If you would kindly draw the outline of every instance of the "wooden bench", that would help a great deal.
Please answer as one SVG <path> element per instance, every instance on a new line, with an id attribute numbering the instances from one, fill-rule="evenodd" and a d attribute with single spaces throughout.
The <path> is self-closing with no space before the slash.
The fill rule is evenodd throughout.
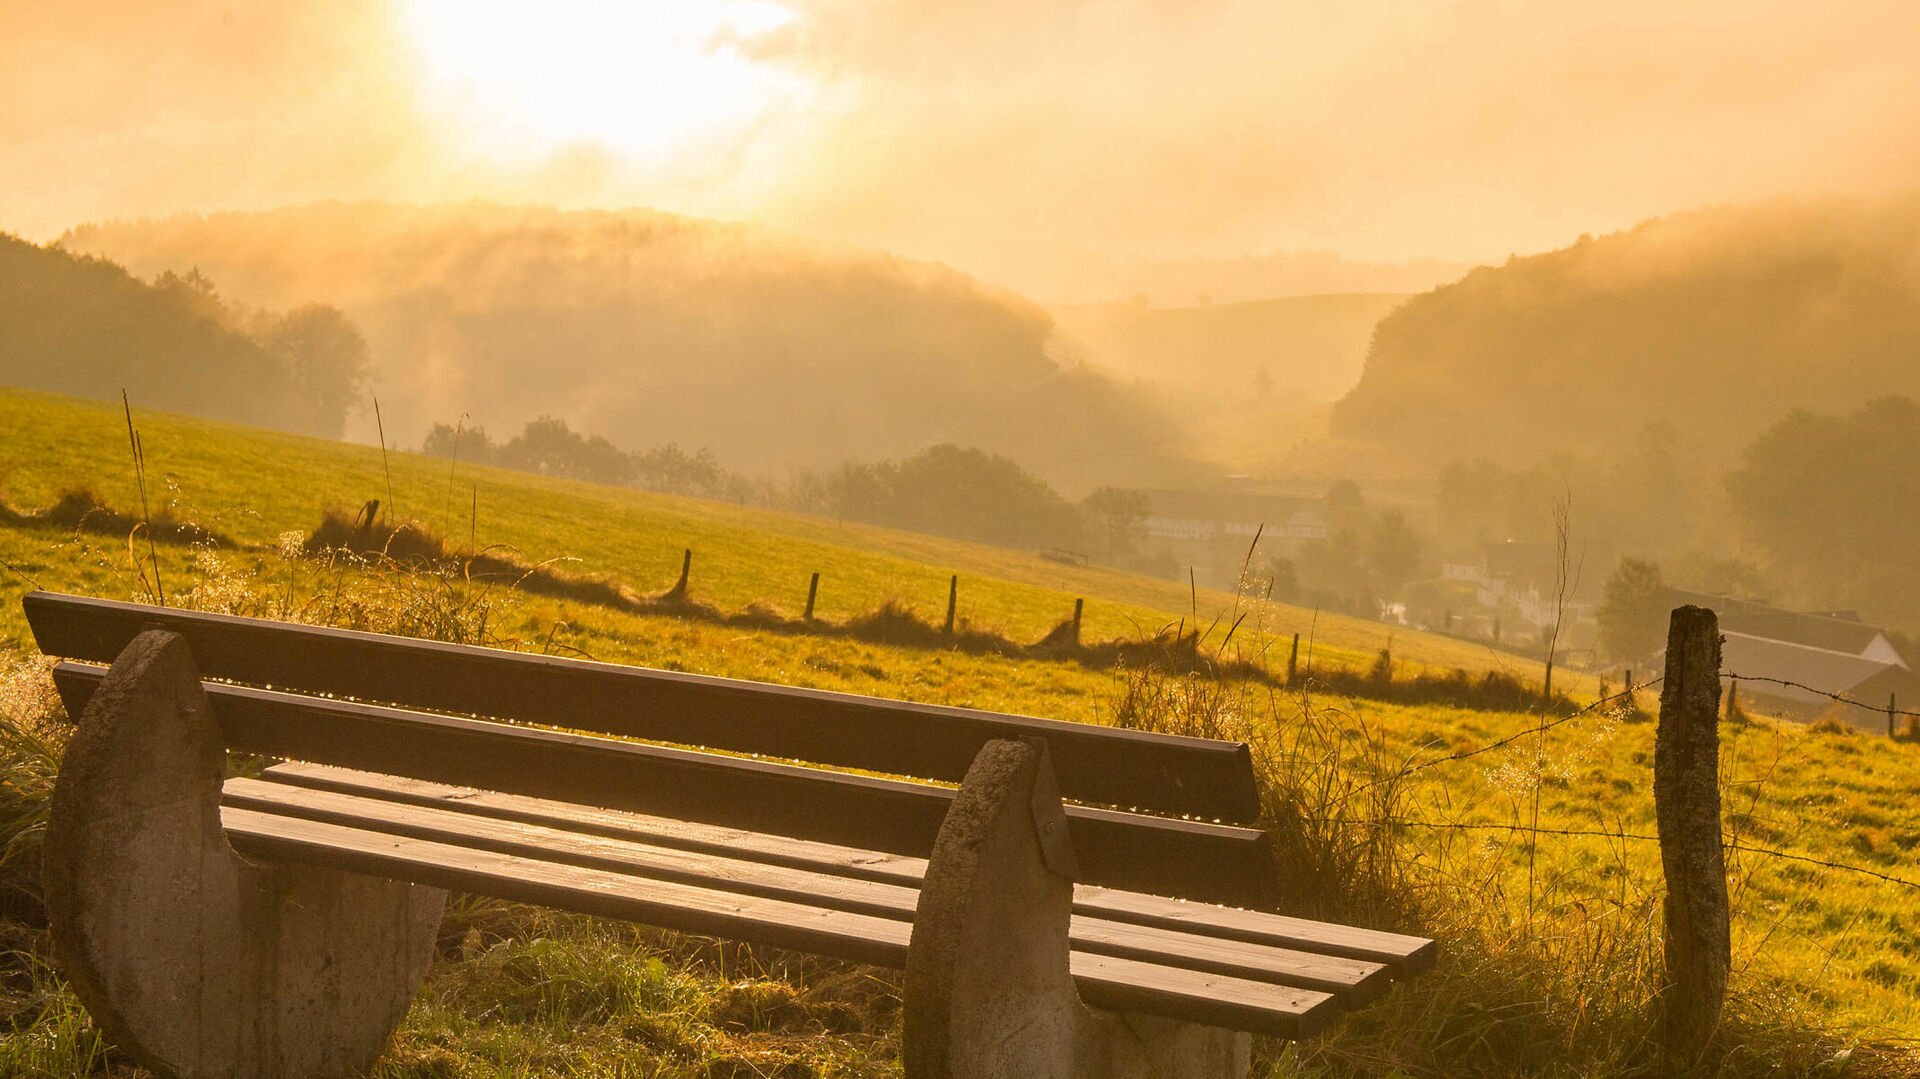
<path id="1" fill-rule="evenodd" d="M 447 888 L 905 970 L 902 1055 L 908 1076 L 1245 1075 L 1250 1031 L 1298 1039 L 1434 962 L 1433 941 L 1269 914 L 1278 892 L 1245 745 L 37 592 L 23 606 L 76 726 L 52 801 L 43 870 L 58 962 L 108 1037 L 160 1075 L 350 1075 L 373 1063 L 406 1011 L 430 958 Z M 228 778 L 227 751 L 277 760 L 256 778 Z"/>

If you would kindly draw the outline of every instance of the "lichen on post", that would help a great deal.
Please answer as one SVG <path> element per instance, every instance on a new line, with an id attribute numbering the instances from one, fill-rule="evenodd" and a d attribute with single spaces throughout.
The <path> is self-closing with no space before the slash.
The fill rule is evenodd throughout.
<path id="1" fill-rule="evenodd" d="M 1682 1061 L 1697 1061 L 1718 1027 L 1731 966 L 1730 913 L 1722 839 L 1719 776 L 1720 636 L 1714 611 L 1703 607 L 1683 606 L 1672 611 L 1655 749 L 1654 798 L 1666 888 L 1664 904 L 1666 977 L 1662 995 L 1664 1035 L 1668 1052 Z"/>

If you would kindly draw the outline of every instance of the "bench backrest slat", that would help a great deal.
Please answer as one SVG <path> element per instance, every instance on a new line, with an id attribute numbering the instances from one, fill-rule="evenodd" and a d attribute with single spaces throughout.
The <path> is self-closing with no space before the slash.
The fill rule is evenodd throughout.
<path id="1" fill-rule="evenodd" d="M 109 664 L 140 631 L 157 627 L 183 635 L 205 677 L 442 712 L 500 717 L 539 724 L 949 782 L 959 782 L 982 745 L 996 738 L 1045 737 L 1063 796 L 1085 802 L 1244 824 L 1257 820 L 1259 809 L 1249 750 L 1240 744 L 538 655 L 34 591 L 22 602 L 41 651 L 51 656 Z"/>
<path id="2" fill-rule="evenodd" d="M 919 857 L 928 856 L 955 793 L 950 788 L 682 749 L 646 745 L 253 688 L 212 684 L 205 688 L 227 744 L 233 750 L 543 798 L 558 799 Z M 1261 833 L 1254 829 L 1068 806 L 1068 826 L 1083 879 L 1094 884 L 1243 906 L 1271 903 L 1274 884 Z M 66 661 L 55 668 L 55 683 L 72 714 L 79 714 L 107 672 L 103 667 Z"/>

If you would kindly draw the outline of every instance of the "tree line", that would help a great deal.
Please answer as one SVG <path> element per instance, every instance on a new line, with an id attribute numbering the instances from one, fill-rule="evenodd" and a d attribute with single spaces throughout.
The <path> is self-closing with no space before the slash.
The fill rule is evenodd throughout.
<path id="1" fill-rule="evenodd" d="M 671 441 L 638 451 L 622 450 L 604 436 L 576 431 L 564 420 L 545 415 L 526 424 L 518 434 L 496 442 L 481 425 L 435 423 L 420 448 L 429 455 L 576 480 L 771 507 L 1011 547 L 1054 548 L 1111 564 L 1165 570 L 1146 549 L 1144 524 L 1149 506 L 1141 493 L 1103 486 L 1076 503 L 1008 457 L 950 443 L 932 445 L 904 458 L 871 462 L 849 461 L 826 471 L 794 467 L 784 478 L 750 477 L 723 467 L 711 447 L 686 450 Z"/>
<path id="2" fill-rule="evenodd" d="M 336 307 L 312 303 L 276 312 L 229 303 L 197 268 L 181 275 L 168 270 L 145 282 L 105 259 L 82 257 L 0 232 L 0 381 L 25 388 L 117 401 L 123 390 L 139 405 L 329 438 L 341 436 L 349 408 L 361 395 L 369 373 L 368 347 L 355 325 Z"/>

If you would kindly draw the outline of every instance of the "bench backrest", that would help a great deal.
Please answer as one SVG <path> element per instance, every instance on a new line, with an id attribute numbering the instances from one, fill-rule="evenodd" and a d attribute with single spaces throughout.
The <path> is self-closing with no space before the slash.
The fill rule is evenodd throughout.
<path id="1" fill-rule="evenodd" d="M 38 646 L 48 655 L 108 664 L 142 629 L 161 628 L 183 635 L 205 677 L 455 714 L 475 715 L 956 783 L 984 744 L 996 738 L 1041 737 L 1047 741 L 1063 798 L 1145 812 L 1246 824 L 1258 819 L 1259 807 L 1247 745 L 1127 730 L 1077 723 L 319 627 L 34 591 L 22 600 Z"/>
<path id="2" fill-rule="evenodd" d="M 267 688 L 207 687 L 233 749 L 464 785 L 691 818 L 909 854 L 926 854 L 952 792 L 915 783 L 507 726 L 457 716 L 478 716 L 949 782 L 960 781 L 980 748 L 995 738 L 1038 737 L 1046 740 L 1063 798 L 1155 814 L 1212 818 L 1226 825 L 1077 805 L 1069 810 L 1070 832 L 1088 882 L 1244 905 L 1260 904 L 1271 896 L 1271 863 L 1250 824 L 1259 814 L 1249 752 L 1245 745 L 387 636 L 35 591 L 22 601 L 37 642 L 46 655 L 109 664 L 140 631 L 157 628 L 183 635 L 203 677 Z M 55 677 L 75 714 L 101 676 L 100 668 L 66 663 Z"/>

